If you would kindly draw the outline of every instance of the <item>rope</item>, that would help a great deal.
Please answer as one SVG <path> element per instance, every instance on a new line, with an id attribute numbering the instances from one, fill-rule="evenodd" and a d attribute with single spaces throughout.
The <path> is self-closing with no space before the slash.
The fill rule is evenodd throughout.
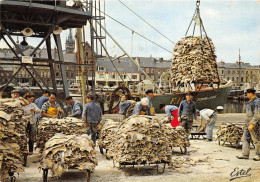
<path id="1" fill-rule="evenodd" d="M 139 15 L 134 11 L 131 9 L 125 4 L 120 0 L 118 1 L 122 4 L 128 9 L 132 12 L 147 24 L 161 35 L 171 42 L 171 43 L 176 44 L 174 42 L 169 39 L 169 38 L 164 35 L 158 30 L 153 26 L 145 20 Z"/>
<path id="2" fill-rule="evenodd" d="M 117 20 L 106 13 L 105 13 L 102 11 L 101 10 L 102 13 L 113 20 L 126 28 L 132 32 L 133 32 L 141 37 L 157 46 L 172 54 L 173 52 L 161 46 L 153 41 L 149 39 L 137 32 L 125 25 Z"/>

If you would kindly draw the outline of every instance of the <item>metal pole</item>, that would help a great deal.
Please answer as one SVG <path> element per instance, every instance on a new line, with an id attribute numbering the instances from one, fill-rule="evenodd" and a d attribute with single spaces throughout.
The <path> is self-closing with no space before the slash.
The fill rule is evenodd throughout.
<path id="1" fill-rule="evenodd" d="M 57 88 L 55 79 L 55 75 L 53 65 L 53 63 L 49 62 L 50 72 L 52 82 L 53 90 L 53 91 L 57 93 Z M 46 44 L 48 56 L 48 60 L 51 60 L 52 59 L 51 48 L 51 44 L 50 35 L 46 40 Z"/>
<path id="2" fill-rule="evenodd" d="M 106 49 L 106 48 L 100 39 L 99 40 L 101 45 L 104 49 L 109 59 L 113 65 L 120 77 L 123 82 L 124 85 L 126 85 L 126 84 L 123 78 L 122 77 L 122 76 L 117 68 L 113 62 L 112 58 L 111 57 Z M 91 22 L 90 21 L 90 25 L 92 29 L 96 35 L 97 37 L 97 33 L 93 26 Z"/>
<path id="3" fill-rule="evenodd" d="M 60 34 L 56 34 L 58 35 L 54 35 L 54 38 L 57 46 L 59 58 L 59 61 L 64 62 L 64 58 L 62 48 Z M 70 95 L 69 94 L 67 79 L 66 72 L 64 65 L 65 64 L 61 64 L 60 66 L 61 68 L 61 72 L 62 76 L 63 84 L 64 91 L 66 96 Z"/>
<path id="4" fill-rule="evenodd" d="M 107 31 L 99 22 L 97 22 L 102 28 L 106 33 L 117 45 L 127 56 L 142 72 L 154 85 L 154 86 L 158 88 L 158 90 L 162 93 L 164 93 L 154 82 L 143 70 L 129 55 L 119 44 Z"/>
<path id="5" fill-rule="evenodd" d="M 5 85 L 2 90 L 6 90 L 4 89 L 11 83 L 13 79 L 18 73 L 22 68 L 22 65 L 9 80 Z"/>
<path id="6" fill-rule="evenodd" d="M 84 58 L 83 52 L 82 39 L 82 30 L 79 28 L 76 29 L 77 33 L 77 48 L 78 58 L 79 64 L 83 64 L 85 59 Z M 81 84 L 82 92 L 81 90 L 82 100 L 82 104 L 85 105 L 86 90 L 86 86 L 84 73 L 85 69 L 84 70 L 84 65 L 81 65 L 80 68 Z"/>

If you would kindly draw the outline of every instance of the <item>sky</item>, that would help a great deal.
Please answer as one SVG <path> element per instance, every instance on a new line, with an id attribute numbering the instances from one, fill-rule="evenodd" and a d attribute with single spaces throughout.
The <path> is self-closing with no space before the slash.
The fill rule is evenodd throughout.
<path id="1" fill-rule="evenodd" d="M 242 62 L 247 62 L 253 65 L 260 65 L 260 0 L 201 0 L 200 5 L 200 12 L 203 23 L 208 36 L 212 39 L 216 49 L 217 61 L 223 61 L 231 63 L 238 61 L 239 53 L 239 48 Z M 119 0 L 107 0 L 105 3 L 105 12 L 109 15 L 130 28 L 170 51 L 173 51 L 174 44 L 184 36 L 194 13 L 196 6 L 196 0 L 120 0 L 172 41 L 170 41 L 158 33 L 124 6 Z M 135 33 L 132 36 L 132 31 L 127 29 L 108 17 L 105 18 L 106 29 L 127 53 L 132 56 L 147 57 L 151 56 L 157 58 L 161 57 L 168 60 L 172 57 L 171 53 L 157 46 L 142 38 Z M 107 35 L 106 40 L 107 50 L 111 56 L 122 56 L 122 52 L 111 39 Z M 69 31 L 63 31 L 61 35 L 62 37 L 63 47 Z M 28 37 L 28 43 L 34 46 L 39 41 Z M 193 27 L 191 27 L 187 35 L 191 35 Z M 5 46 L 1 40 L 0 46 L 5 48 Z M 88 40 L 89 34 L 87 31 L 86 35 Z M 199 35 L 198 30 L 194 35 Z M 101 2 L 103 8 L 104 1 Z M 199 30 L 199 26 L 195 29 Z"/>

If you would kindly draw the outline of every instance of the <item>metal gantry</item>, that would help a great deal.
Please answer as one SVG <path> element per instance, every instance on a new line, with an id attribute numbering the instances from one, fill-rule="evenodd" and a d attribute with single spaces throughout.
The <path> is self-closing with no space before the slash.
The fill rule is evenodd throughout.
<path id="1" fill-rule="evenodd" d="M 66 5 L 66 1 L 58 0 L 45 1 L 21 0 L 2 0 L 0 3 L 0 40 L 4 40 L 12 52 L 14 53 L 15 57 L 11 59 L 4 58 L 0 58 L 1 64 L 11 64 L 20 66 L 18 69 L 9 80 L 2 89 L 3 90 L 11 83 L 15 76 L 20 72 L 23 67 L 35 81 L 42 91 L 44 87 L 49 90 L 48 86 L 45 81 L 40 75 L 35 68 L 37 66 L 48 66 L 50 69 L 53 91 L 57 92 L 57 88 L 55 80 L 54 69 L 55 64 L 61 64 L 61 73 L 63 84 L 63 88 L 65 95 L 69 95 L 69 93 L 66 73 L 62 46 L 60 32 L 61 30 L 65 30 L 71 28 L 81 28 L 86 24 L 88 19 L 92 19 L 91 12 L 74 3 L 74 5 L 70 7 Z M 29 36 L 42 39 L 29 56 L 32 57 L 32 63 L 27 63 L 23 62 L 22 59 L 24 55 L 24 51 L 18 43 L 14 41 L 13 36 Z M 46 59 L 38 58 L 34 58 L 33 55 L 44 42 L 46 43 L 48 58 Z M 51 53 L 51 35 L 53 35 L 58 52 L 58 61 L 54 60 Z M 13 44 L 12 46 L 9 42 Z"/>

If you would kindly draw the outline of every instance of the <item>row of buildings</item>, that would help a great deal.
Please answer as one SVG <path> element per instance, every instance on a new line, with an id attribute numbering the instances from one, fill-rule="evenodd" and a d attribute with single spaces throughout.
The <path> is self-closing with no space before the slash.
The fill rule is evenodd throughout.
<path id="1" fill-rule="evenodd" d="M 108 57 L 103 57 L 92 60 L 91 49 L 90 45 L 86 42 L 86 58 L 85 75 L 89 85 L 92 85 L 92 79 L 93 73 L 95 78 L 95 85 L 111 87 L 120 85 L 123 82 L 122 79 L 130 85 L 137 84 L 142 81 L 147 79 L 145 74 L 135 65 L 138 64 L 147 75 L 157 84 L 161 86 L 169 85 L 170 79 L 170 75 L 171 61 L 150 57 L 133 57 L 134 63 L 127 57 L 117 58 L 119 59 L 113 59 L 113 65 Z M 234 86 L 241 86 L 247 84 L 250 86 L 256 86 L 260 81 L 260 65 L 256 66 L 253 66 L 248 63 L 239 62 L 233 63 L 226 63 L 222 61 L 218 63 L 219 71 L 219 76 L 227 80 L 232 80 Z M 67 81 L 70 86 L 72 83 L 79 82 L 79 66 L 76 66 L 77 60 L 77 56 L 75 52 L 75 41 L 70 30 L 70 34 L 67 38 L 64 54 L 64 57 Z M 13 82 L 14 85 L 27 84 L 32 86 L 36 86 L 36 84 L 29 73 L 23 68 L 16 76 Z M 12 75 L 16 72 L 19 66 L 3 65 L 0 64 L 0 84 L 5 84 Z M 45 81 L 50 88 L 52 84 L 49 68 L 48 66 L 37 66 L 36 68 L 38 73 Z M 54 75 L 57 86 L 62 85 L 61 72 L 61 68 L 60 64 L 55 64 L 54 69 Z M 14 56 L 10 49 L 0 49 L 0 57 L 9 58 L 13 58 Z M 34 55 L 34 57 L 41 58 L 47 58 L 47 49 L 39 49 Z M 58 54 L 55 48 L 52 51 L 52 57 L 54 60 L 58 60 Z M 29 55 L 34 49 L 29 47 L 25 51 L 25 55 Z M 119 77 L 118 71 L 123 76 Z M 36 63 L 40 65 L 44 63 Z"/>

